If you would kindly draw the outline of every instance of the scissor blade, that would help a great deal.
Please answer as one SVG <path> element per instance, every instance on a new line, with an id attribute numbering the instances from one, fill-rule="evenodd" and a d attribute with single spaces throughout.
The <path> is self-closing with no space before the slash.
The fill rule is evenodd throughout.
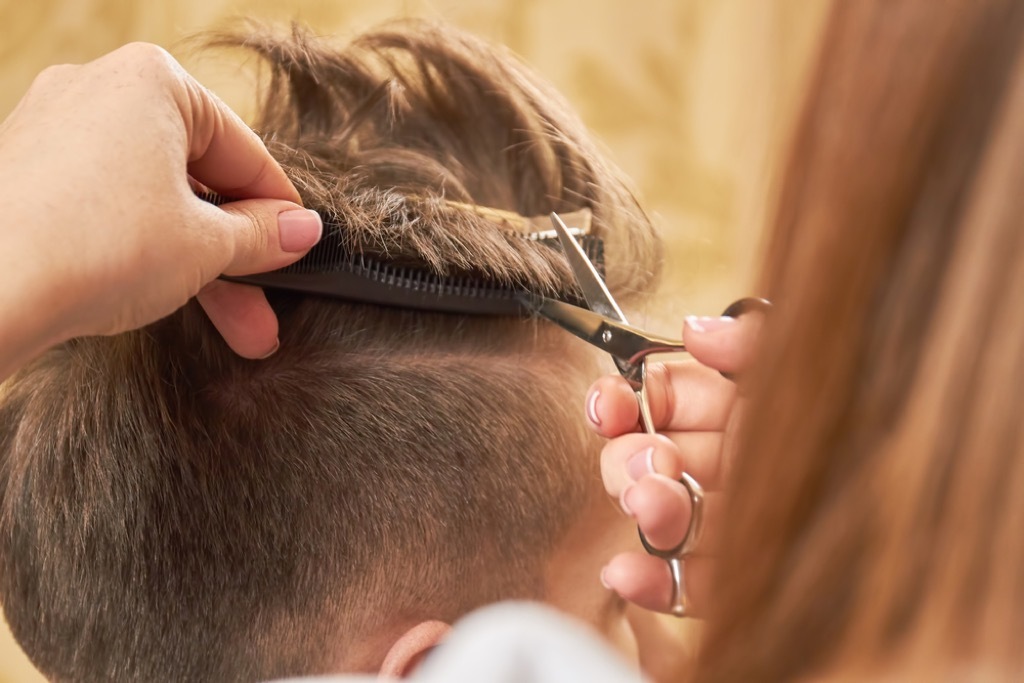
<path id="1" fill-rule="evenodd" d="M 652 353 L 684 351 L 685 347 L 682 342 L 655 336 L 610 319 L 596 312 L 544 297 L 534 297 L 529 302 L 530 307 L 537 313 L 557 324 L 562 328 L 612 356 L 623 375 L 629 379 L 640 360 Z"/>
<path id="2" fill-rule="evenodd" d="M 610 293 L 597 270 L 578 243 L 570 233 L 566 225 L 556 213 L 552 213 L 550 217 L 555 231 L 558 235 L 563 249 L 586 301 L 591 310 L 622 323 L 627 323 L 626 318 Z"/>
<path id="3" fill-rule="evenodd" d="M 583 340 L 605 350 L 601 344 L 601 333 L 606 320 L 602 315 L 574 305 L 543 297 L 531 298 L 530 305 L 533 311 L 558 325 Z"/>

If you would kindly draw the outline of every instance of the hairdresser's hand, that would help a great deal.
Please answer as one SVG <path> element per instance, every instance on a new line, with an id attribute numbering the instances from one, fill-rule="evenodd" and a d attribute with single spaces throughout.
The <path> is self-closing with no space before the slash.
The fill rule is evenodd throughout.
<path id="1" fill-rule="evenodd" d="M 0 266 L 4 293 L 0 300 L 0 371 L 5 375 L 46 346 L 79 335 L 110 334 L 144 325 L 171 313 L 196 294 L 231 347 L 246 358 L 269 355 L 277 346 L 277 321 L 260 290 L 214 280 L 220 273 L 242 274 L 278 268 L 300 258 L 320 236 L 320 220 L 299 206 L 299 195 L 255 134 L 215 96 L 195 81 L 163 49 L 147 44 L 130 44 L 86 65 L 50 67 L 40 75 L 9 118 L 0 127 L 0 202 L 4 223 L 0 237 Z M 190 188 L 189 175 L 207 187 L 244 200 L 218 208 L 197 199 Z"/>
<path id="2" fill-rule="evenodd" d="M 657 436 L 639 432 L 637 400 L 622 377 L 606 377 L 594 384 L 587 398 L 587 415 L 594 430 L 610 439 L 602 453 L 601 466 L 605 488 L 636 521 L 653 547 L 671 549 L 681 543 L 688 526 L 692 507 L 686 489 L 677 481 L 682 470 L 694 477 L 705 490 L 703 535 L 693 554 L 685 559 L 685 579 L 691 614 L 699 616 L 706 611 L 718 525 L 721 518 L 722 490 L 730 460 L 730 438 L 738 412 L 735 385 L 718 372 L 741 373 L 752 354 L 754 341 L 763 318 L 760 313 L 748 313 L 738 318 L 688 319 L 682 336 L 694 360 L 651 365 L 648 372 L 647 386 Z M 603 569 L 602 581 L 625 599 L 650 610 L 666 612 L 670 606 L 671 580 L 666 561 L 645 553 L 637 541 L 637 551 L 618 555 Z"/>

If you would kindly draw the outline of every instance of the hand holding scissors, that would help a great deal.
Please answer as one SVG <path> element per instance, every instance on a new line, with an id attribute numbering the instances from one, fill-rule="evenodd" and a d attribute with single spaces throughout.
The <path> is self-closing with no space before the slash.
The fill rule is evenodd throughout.
<path id="1" fill-rule="evenodd" d="M 552 220 L 589 310 L 543 297 L 533 301 L 534 310 L 591 344 L 611 354 L 616 366 L 634 394 L 639 413 L 639 423 L 646 433 L 655 434 L 647 387 L 647 356 L 657 353 L 683 351 L 687 348 L 682 341 L 659 337 L 630 326 L 605 285 L 599 273 L 573 238 L 560 218 L 553 214 Z M 670 613 L 685 617 L 689 612 L 684 580 L 682 560 L 694 551 L 700 541 L 703 522 L 705 497 L 703 488 L 689 472 L 677 468 L 675 476 L 685 489 L 690 501 L 690 520 L 685 534 L 679 543 L 666 550 L 651 543 L 641 528 L 639 540 L 649 555 L 667 562 L 671 577 Z M 764 310 L 770 305 L 761 299 L 742 299 L 726 309 L 725 316 L 735 317 L 751 310 Z M 648 449 L 648 470 L 653 472 L 653 449 Z"/>

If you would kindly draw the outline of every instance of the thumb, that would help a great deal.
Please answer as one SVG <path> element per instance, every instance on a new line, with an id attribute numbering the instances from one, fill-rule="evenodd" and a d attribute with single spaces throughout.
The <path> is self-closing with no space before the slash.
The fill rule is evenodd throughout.
<path id="1" fill-rule="evenodd" d="M 224 204 L 219 207 L 203 203 L 220 229 L 227 246 L 225 258 L 219 265 L 216 274 L 241 275 L 270 271 L 286 266 L 302 257 L 322 236 L 322 221 L 319 215 L 288 201 L 249 199 Z M 245 358 L 263 358 L 275 352 L 279 344 L 277 318 L 261 289 L 213 279 L 200 291 L 197 298 L 212 322 L 233 350 Z"/>
<path id="2" fill-rule="evenodd" d="M 320 215 L 291 202 L 282 200 L 248 199 L 233 202 L 210 208 L 219 213 L 218 217 L 229 245 L 228 260 L 224 265 L 222 275 L 242 275 L 270 271 L 286 266 L 302 257 L 321 238 L 323 227 Z"/>

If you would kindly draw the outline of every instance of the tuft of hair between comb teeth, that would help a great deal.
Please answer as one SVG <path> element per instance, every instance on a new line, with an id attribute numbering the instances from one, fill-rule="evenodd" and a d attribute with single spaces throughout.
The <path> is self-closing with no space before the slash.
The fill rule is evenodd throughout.
<path id="1" fill-rule="evenodd" d="M 315 296 L 330 297 L 352 302 L 432 312 L 496 316 L 530 316 L 534 314 L 528 302 L 536 295 L 548 296 L 576 305 L 587 306 L 575 285 L 565 291 L 534 291 L 524 283 L 498 281 L 481 271 L 468 271 L 440 274 L 421 263 L 406 259 L 399 263 L 379 255 L 351 251 L 337 238 L 344 228 L 332 217 L 319 212 L 324 223 L 324 237 L 299 261 L 275 271 L 242 276 L 221 276 L 225 280 Z M 577 239 L 587 256 L 604 276 L 604 248 L 602 239 L 591 235 L 577 235 Z M 520 233 L 502 230 L 508 239 L 528 240 L 544 248 L 561 251 L 557 237 L 547 232 Z M 231 201 L 213 192 L 201 192 L 196 196 L 217 205 Z"/>

